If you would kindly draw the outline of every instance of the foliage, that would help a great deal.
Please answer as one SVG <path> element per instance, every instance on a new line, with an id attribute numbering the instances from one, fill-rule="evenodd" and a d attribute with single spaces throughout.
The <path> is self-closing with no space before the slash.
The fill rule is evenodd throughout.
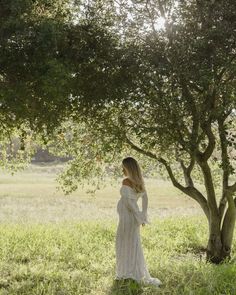
<path id="1" fill-rule="evenodd" d="M 83 109 L 83 102 L 88 106 L 89 97 L 95 95 L 99 96 L 98 85 L 100 85 L 100 100 L 105 94 L 110 80 L 111 72 L 104 72 L 107 63 L 112 63 L 112 58 L 109 62 L 104 57 L 108 58 L 110 52 L 113 37 L 95 22 L 86 18 L 82 12 L 79 21 L 75 22 L 73 11 L 73 3 L 68 0 L 54 1 L 48 0 L 36 1 L 24 0 L 22 1 L 2 1 L 0 5 L 0 34 L 1 38 L 0 55 L 0 79 L 1 83 L 0 92 L 0 131 L 2 140 L 10 142 L 16 132 L 24 134 L 26 130 L 31 133 L 33 138 L 46 143 L 55 128 L 61 125 L 75 109 Z M 6 152 L 6 147 L 2 145 L 2 154 Z M 80 106 L 77 100 L 83 98 Z M 77 14 L 82 8 L 78 6 Z M 94 80 L 94 88 L 90 82 Z"/>
<path id="2" fill-rule="evenodd" d="M 57 2 L 53 1 L 38 1 L 34 2 L 25 0 L 23 1 L 1 1 L 1 57 L 0 61 L 1 67 L 1 114 L 4 118 L 5 128 L 14 127 L 20 127 L 23 123 L 27 123 L 32 130 L 40 130 L 47 125 L 48 129 L 53 128 L 63 116 L 66 109 L 64 103 L 68 95 L 68 83 L 69 71 L 65 60 L 60 56 L 62 49 L 65 45 L 66 34 L 65 33 L 67 16 L 66 11 L 66 1 Z"/>
<path id="3" fill-rule="evenodd" d="M 210 125 L 215 138 L 216 144 L 208 161 L 214 176 L 214 185 L 218 190 L 221 186 L 220 174 L 223 168 L 233 175 L 235 167 L 235 94 L 234 25 L 230 25 L 236 14 L 232 1 L 206 3 L 202 2 L 168 1 L 160 3 L 141 1 L 120 2 L 92 1 L 87 5 L 83 2 L 74 2 L 74 8 L 81 12 L 80 17 L 86 27 L 84 39 L 92 37 L 89 41 L 77 45 L 74 33 L 72 50 L 67 50 L 75 64 L 73 68 L 73 80 L 71 90 L 71 99 L 73 110 L 70 115 L 74 125 L 85 126 L 92 137 L 91 133 L 103 143 L 104 151 L 102 156 L 105 161 L 113 160 L 112 153 L 117 158 L 121 153 L 122 146 L 127 146 L 150 157 L 150 161 L 156 165 L 158 158 L 162 158 L 160 165 L 171 163 L 173 172 L 179 183 L 183 178 L 183 165 L 188 166 L 198 150 L 203 153 L 209 143 L 205 125 Z M 225 161 L 221 155 L 221 142 L 219 134 L 219 123 L 222 119 L 225 131 L 225 140 L 229 161 Z M 205 182 L 199 165 L 192 165 L 192 178 L 197 182 Z M 157 31 L 155 20 L 161 16 L 165 18 L 165 27 Z M 71 170 L 71 176 L 81 170 L 83 158 L 80 158 L 77 172 L 75 164 Z M 118 144 L 107 150 L 107 140 Z M 81 58 L 81 51 L 86 52 L 85 59 Z M 96 164 L 90 169 L 92 178 Z M 85 155 L 84 167 L 88 158 Z"/>
<path id="4" fill-rule="evenodd" d="M 110 125 L 105 129 L 98 129 L 93 126 L 89 126 L 88 121 L 86 123 L 82 122 L 79 124 L 67 121 L 55 132 L 54 137 L 52 137 L 47 146 L 50 152 L 59 156 L 69 156 L 73 158 L 67 165 L 63 172 L 59 175 L 58 180 L 65 193 L 68 194 L 77 189 L 79 185 L 84 186 L 86 182 L 91 186 L 89 187 L 95 186 L 87 192 L 94 194 L 98 188 L 99 189 L 108 185 L 107 181 L 114 182 L 120 177 L 122 177 L 122 170 L 121 163 L 122 159 L 128 155 L 131 155 L 140 160 L 141 166 L 145 177 L 157 175 L 157 173 L 161 173 L 160 168 L 147 158 L 132 150 L 119 139 L 119 133 L 111 135 L 115 131 L 108 130 L 114 126 Z"/>

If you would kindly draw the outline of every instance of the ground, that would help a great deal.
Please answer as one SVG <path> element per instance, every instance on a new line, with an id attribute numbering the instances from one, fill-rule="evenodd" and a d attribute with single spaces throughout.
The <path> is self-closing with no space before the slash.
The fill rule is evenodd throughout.
<path id="1" fill-rule="evenodd" d="M 74 221 L 97 219 L 108 219 L 112 221 L 118 220 L 118 216 L 116 212 L 116 205 L 120 196 L 119 189 L 122 182 L 122 177 L 114 186 L 109 185 L 105 188 L 99 191 L 93 196 L 86 194 L 89 186 L 81 187 L 74 193 L 66 197 L 61 190 L 57 190 L 57 184 L 55 180 L 56 175 L 62 169 L 61 165 L 48 165 L 43 164 L 39 165 L 31 165 L 28 169 L 23 172 L 19 172 L 12 176 L 8 173 L 1 173 L 0 176 L 0 222 L 49 222 Z M 146 179 L 146 185 L 149 198 L 149 215 L 150 219 L 172 216 L 190 216 L 203 213 L 196 202 L 182 194 L 168 182 L 159 179 Z M 141 199 L 138 204 L 141 205 Z"/>
<path id="2" fill-rule="evenodd" d="M 59 168 L 52 166 L 31 166 L 27 171 L 19 173 L 13 177 L 1 172 L 0 209 L 0 294 L 15 295 L 32 295 L 36 294 L 59 295 L 89 294 L 96 295 L 160 294 L 177 295 L 236 295 L 236 289 L 235 277 L 236 273 L 236 246 L 235 239 L 231 262 L 216 266 L 206 263 L 204 249 L 207 239 L 207 223 L 198 206 L 191 200 L 183 196 L 168 183 L 160 180 L 150 179 L 146 180 L 149 198 L 149 216 L 151 224 L 141 228 L 142 244 L 148 267 L 152 276 L 157 277 L 163 281 L 163 286 L 159 289 L 149 286 L 140 286 L 131 280 L 120 282 L 114 281 L 115 269 L 115 250 L 114 243 L 118 218 L 116 211 L 116 204 L 119 198 L 119 183 L 99 191 L 93 198 L 85 194 L 86 189 L 80 189 L 71 196 L 64 196 L 61 191 L 56 191 L 55 174 Z"/>

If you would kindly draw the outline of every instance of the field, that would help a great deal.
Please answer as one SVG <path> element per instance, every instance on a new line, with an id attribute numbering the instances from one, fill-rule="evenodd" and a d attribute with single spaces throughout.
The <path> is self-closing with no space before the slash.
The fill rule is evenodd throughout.
<path id="1" fill-rule="evenodd" d="M 57 185 L 54 178 L 61 169 L 61 165 L 31 165 L 28 169 L 23 172 L 18 172 L 13 176 L 2 172 L 0 175 L 0 204 L 1 208 L 0 213 L 0 222 L 15 222 L 19 223 L 46 222 L 78 221 L 96 219 L 102 220 L 107 219 L 111 221 L 118 220 L 118 216 L 116 212 L 116 205 L 120 197 L 119 190 L 122 178 L 117 184 L 109 185 L 105 188 L 97 192 L 95 197 L 85 193 L 90 186 L 80 187 L 78 191 L 68 196 L 64 196 L 62 191 L 56 189 Z M 155 179 L 146 179 L 146 186 L 148 191 L 149 201 L 149 214 L 151 219 L 155 218 L 171 216 L 201 214 L 201 211 L 196 203 L 187 197 L 183 195 L 168 182 Z"/>
<path id="2" fill-rule="evenodd" d="M 14 177 L 2 172 L 0 176 L 0 222 L 0 294 L 25 294 L 30 295 L 39 294 L 58 295 L 91 294 L 95 295 L 159 294 L 179 295 L 183 294 L 194 295 L 215 295 L 236 295 L 236 271 L 235 258 L 236 244 L 234 240 L 233 257 L 230 263 L 217 266 L 206 263 L 202 248 L 206 245 L 207 237 L 207 226 L 205 218 L 196 204 L 182 195 L 167 182 L 151 179 L 146 180 L 149 198 L 149 216 L 151 224 L 141 228 L 143 248 L 149 270 L 152 276 L 157 277 L 163 281 L 163 286 L 159 289 L 149 286 L 140 286 L 129 280 L 117 283 L 114 279 L 115 273 L 115 250 L 114 246 L 117 222 L 116 204 L 119 198 L 119 191 L 120 183 L 106 188 L 100 191 L 93 197 L 86 195 L 86 189 L 81 189 L 69 196 L 64 196 L 61 191 L 56 190 L 55 176 L 60 167 L 50 166 L 36 166 L 32 165 L 25 172 L 17 173 Z"/>

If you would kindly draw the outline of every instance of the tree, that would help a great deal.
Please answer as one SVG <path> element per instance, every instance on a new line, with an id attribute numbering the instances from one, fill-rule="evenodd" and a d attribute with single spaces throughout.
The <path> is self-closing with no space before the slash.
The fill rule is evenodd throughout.
<path id="1" fill-rule="evenodd" d="M 217 264 L 230 256 L 236 213 L 235 199 L 236 183 L 233 177 L 235 173 L 235 129 L 236 101 L 235 96 L 236 46 L 236 8 L 233 0 L 194 0 L 188 1 L 168 0 L 164 1 L 144 0 L 125 1 L 121 0 L 59 1 L 46 0 L 38 1 L 1 1 L 0 34 L 1 38 L 0 55 L 0 101 L 1 105 L 0 118 L 2 135 L 19 128 L 25 138 L 28 131 L 43 134 L 47 141 L 55 129 L 63 144 L 62 149 L 71 151 L 75 158 L 72 162 L 72 168 L 67 170 L 64 176 L 65 183 L 75 189 L 77 180 L 87 177 L 95 171 L 102 174 L 102 164 L 110 163 L 132 150 L 150 160 L 163 166 L 174 186 L 199 203 L 208 221 L 209 227 L 209 239 L 207 249 L 207 259 Z M 72 132 L 64 136 L 64 123 L 72 126 Z M 214 170 L 217 165 L 222 175 L 220 184 Z M 203 181 L 205 188 L 202 192 L 198 186 L 198 181 Z M 162 28 L 159 22 L 166 23 Z"/>
<path id="2" fill-rule="evenodd" d="M 21 1 L 1 1 L 0 8 L 0 108 L 1 166 L 5 168 L 15 169 L 16 167 L 21 168 L 29 161 L 34 151 L 34 142 L 36 137 L 41 133 L 44 137 L 54 129 L 66 115 L 68 108 L 68 103 L 66 103 L 69 94 L 68 89 L 70 74 L 66 59 L 61 56 L 61 52 L 66 45 L 66 30 L 70 15 L 69 11 L 66 7 L 68 1 L 62 1 L 60 3 L 53 1 L 32 1 L 25 0 Z M 16 144 L 15 138 L 19 138 L 20 144 Z"/>
<path id="3" fill-rule="evenodd" d="M 235 155 L 231 154 L 235 151 L 236 100 L 235 96 L 236 82 L 235 78 L 236 66 L 236 10 L 234 0 L 219 1 L 128 1 L 115 1 L 111 4 L 112 8 L 116 7 L 113 23 L 109 25 L 109 30 L 119 36 L 119 45 L 114 50 L 116 59 L 106 64 L 108 74 L 115 68 L 116 74 L 111 78 L 119 82 L 114 89 L 102 94 L 98 100 L 94 93 L 88 107 L 84 106 L 83 111 L 75 105 L 72 120 L 80 124 L 85 124 L 90 143 L 95 143 L 90 146 L 100 161 L 109 162 L 117 156 L 128 147 L 162 165 L 166 170 L 171 181 L 175 187 L 199 203 L 208 221 L 209 227 L 209 238 L 207 248 L 207 260 L 215 263 L 219 263 L 230 256 L 236 215 Z M 90 172 L 98 162 L 91 155 L 81 154 L 78 148 L 79 162 L 74 162 L 71 170 L 78 180 L 84 175 L 79 170 L 90 162 Z M 221 183 L 215 178 L 214 169 L 217 165 L 221 175 Z M 161 30 L 156 22 L 161 16 L 165 21 L 165 25 Z M 198 181 L 204 182 L 205 192 L 198 188 Z M 84 141 L 79 141 L 80 133 L 76 137 L 78 146 L 85 145 Z M 107 8 L 110 2 L 98 1 Z M 95 17 L 99 18 L 99 10 Z M 72 94 L 76 96 L 76 91 Z"/>
<path id="4" fill-rule="evenodd" d="M 1 1 L 0 8 L 0 125 L 1 151 L 1 166 L 6 167 L 8 160 L 14 160 L 8 149 L 9 143 L 13 142 L 13 137 L 19 137 L 21 142 L 19 149 L 20 154 L 27 150 L 31 156 L 32 150 L 28 144 L 40 139 L 45 143 L 49 140 L 53 130 L 69 117 L 77 100 L 74 94 L 82 96 L 86 93 L 87 100 L 92 92 L 91 82 L 93 78 L 97 93 L 99 84 L 102 94 L 106 88 L 103 81 L 110 82 L 102 71 L 97 71 L 99 55 L 105 53 L 105 50 L 109 50 L 109 35 L 94 22 L 90 22 L 82 12 L 81 7 L 76 11 L 80 16 L 79 21 L 76 22 L 71 0 L 65 0 L 60 1 L 46 0 L 34 1 L 28 0 L 6 1 Z M 96 63 L 89 62 L 96 59 Z M 26 157 L 21 156 L 21 161 Z M 14 150 L 14 146 L 10 150 Z"/>
<path id="5" fill-rule="evenodd" d="M 12 127 L 20 126 L 24 123 L 29 123 L 30 130 L 41 130 L 46 127 L 45 122 L 48 122 L 47 127 L 49 129 L 58 124 L 57 122 L 64 116 L 67 105 L 65 103 L 68 97 L 69 93 L 68 83 L 70 74 L 66 60 L 60 55 L 66 45 L 67 27 L 66 22 L 69 17 L 69 11 L 66 10 L 67 0 L 60 3 L 53 1 L 38 1 L 36 2 L 24 0 L 25 1 L 2 1 L 1 4 L 0 36 L 1 36 L 0 58 L 1 72 L 0 71 L 1 83 L 0 95 L 1 103 L 1 113 L 4 129 Z M 51 115 L 56 112 L 57 116 Z"/>

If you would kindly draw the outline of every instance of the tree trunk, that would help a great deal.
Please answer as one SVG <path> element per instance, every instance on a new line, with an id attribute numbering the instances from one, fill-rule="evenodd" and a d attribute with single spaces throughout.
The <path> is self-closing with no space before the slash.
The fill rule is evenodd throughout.
<path id="1" fill-rule="evenodd" d="M 222 246 L 222 252 L 223 256 L 230 258 L 230 256 L 232 244 L 234 232 L 236 217 L 236 208 L 234 204 L 230 204 L 226 212 L 222 226 L 221 234 Z"/>
<path id="2" fill-rule="evenodd" d="M 206 252 L 207 261 L 216 264 L 218 264 L 230 258 L 231 251 L 234 231 L 236 220 L 236 197 L 234 200 L 233 195 L 236 190 L 236 183 L 228 187 L 228 183 L 224 181 L 223 188 L 224 193 L 223 196 L 226 200 L 228 208 L 224 216 L 226 203 L 222 204 L 218 207 L 215 190 L 214 183 L 212 176 L 211 169 L 207 162 L 208 156 L 206 153 L 199 153 L 196 157 L 198 163 L 203 173 L 207 197 L 206 197 L 199 191 L 195 188 L 191 177 L 191 173 L 193 166 L 190 164 L 187 168 L 182 161 L 181 165 L 183 169 L 186 183 L 186 186 L 181 185 L 176 179 L 170 166 L 164 158 L 158 158 L 159 162 L 165 165 L 170 178 L 174 186 L 198 202 L 201 206 L 207 218 L 209 227 L 209 237 Z M 209 153 L 211 146 L 216 143 L 211 143 L 206 151 Z M 211 139 L 209 135 L 209 144 Z"/>
<path id="3" fill-rule="evenodd" d="M 219 216 L 215 216 L 211 214 L 210 216 L 209 223 L 209 236 L 207 248 L 207 261 L 209 261 L 216 264 L 220 263 L 222 260 L 221 254 L 222 250 L 221 232 L 220 225 L 221 224 Z"/>
<path id="4" fill-rule="evenodd" d="M 225 216 L 223 224 L 221 229 L 221 220 L 220 216 L 210 216 L 209 225 L 209 238 L 207 248 L 207 261 L 212 262 L 210 263 L 218 264 L 226 260 L 226 259 L 230 259 L 231 250 L 235 223 L 235 218 L 236 216 L 234 211 L 228 210 Z"/>

